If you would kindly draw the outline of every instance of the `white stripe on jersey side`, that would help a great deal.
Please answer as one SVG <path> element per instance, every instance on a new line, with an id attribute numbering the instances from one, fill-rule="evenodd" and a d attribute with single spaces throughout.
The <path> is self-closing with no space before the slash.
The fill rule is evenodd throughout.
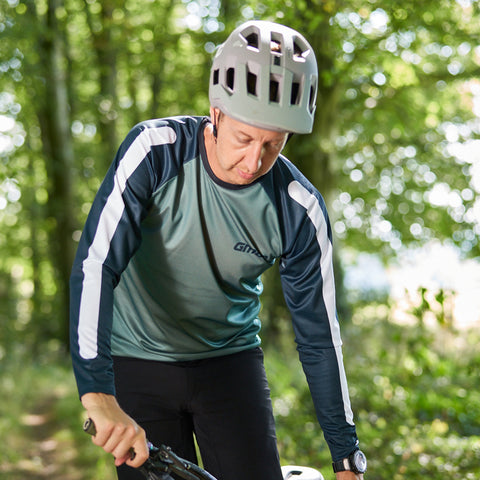
<path id="1" fill-rule="evenodd" d="M 338 363 L 346 421 L 353 426 L 353 413 L 351 407 L 346 376 L 343 360 L 341 335 L 338 321 L 336 317 L 336 309 L 335 290 L 333 266 L 333 249 L 327 233 L 327 224 L 322 210 L 315 196 L 313 195 L 297 181 L 292 181 L 288 187 L 289 196 L 306 209 L 307 213 L 315 228 L 317 241 L 321 251 L 321 257 L 320 264 L 323 280 L 323 296 L 327 312 L 329 323 Z"/>
<path id="2" fill-rule="evenodd" d="M 114 188 L 107 200 L 100 216 L 95 236 L 82 266 L 84 277 L 79 312 L 78 335 L 79 353 L 83 359 L 93 359 L 97 356 L 98 350 L 97 338 L 100 306 L 102 273 L 103 265 L 110 249 L 110 244 L 124 210 L 124 203 L 122 197 L 127 182 L 129 178 L 150 151 L 151 146 L 167 144 L 173 144 L 176 140 L 176 133 L 171 127 L 164 126 L 156 128 L 149 128 L 141 132 L 129 147 L 120 161 L 114 179 Z"/>

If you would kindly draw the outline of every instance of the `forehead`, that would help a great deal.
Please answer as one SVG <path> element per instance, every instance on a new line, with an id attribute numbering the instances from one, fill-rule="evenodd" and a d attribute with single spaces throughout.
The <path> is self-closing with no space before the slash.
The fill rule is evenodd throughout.
<path id="1" fill-rule="evenodd" d="M 234 134 L 247 136 L 255 139 L 276 140 L 283 140 L 287 134 L 287 132 L 282 132 L 260 128 L 238 121 L 226 115 L 222 115 L 224 121 Z"/>

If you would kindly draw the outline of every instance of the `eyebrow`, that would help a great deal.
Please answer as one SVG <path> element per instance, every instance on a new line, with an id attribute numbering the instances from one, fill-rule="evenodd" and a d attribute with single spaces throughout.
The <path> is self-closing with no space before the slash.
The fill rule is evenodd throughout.
<path id="1" fill-rule="evenodd" d="M 253 139 L 253 137 L 249 134 L 241 130 L 240 130 L 238 131 L 237 132 L 237 137 L 242 137 L 246 139 Z"/>
<path id="2" fill-rule="evenodd" d="M 237 130 L 237 137 L 243 137 L 242 140 L 252 140 L 253 138 L 251 135 L 241 130 Z M 283 142 L 286 138 L 283 136 L 278 136 L 280 137 L 273 138 L 264 143 L 267 143 L 274 144 Z"/>

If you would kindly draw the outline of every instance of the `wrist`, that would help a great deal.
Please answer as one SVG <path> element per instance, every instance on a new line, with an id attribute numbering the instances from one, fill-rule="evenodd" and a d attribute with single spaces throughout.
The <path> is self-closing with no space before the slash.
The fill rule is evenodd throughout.
<path id="1" fill-rule="evenodd" d="M 113 404 L 117 404 L 115 397 L 113 395 L 97 392 L 91 392 L 84 394 L 81 398 L 81 402 L 84 408 L 87 410 L 104 406 L 110 406 Z"/>
<path id="2" fill-rule="evenodd" d="M 335 474 L 336 476 L 336 480 L 363 480 L 364 478 L 363 474 L 355 474 L 354 472 L 350 471 L 343 471 Z"/>

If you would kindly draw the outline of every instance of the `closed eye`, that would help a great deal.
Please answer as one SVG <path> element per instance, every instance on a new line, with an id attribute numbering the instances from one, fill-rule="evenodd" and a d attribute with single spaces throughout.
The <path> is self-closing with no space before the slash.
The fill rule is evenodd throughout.
<path id="1" fill-rule="evenodd" d="M 238 137 L 238 142 L 242 144 L 248 144 L 253 140 L 249 137 Z"/>
<path id="2" fill-rule="evenodd" d="M 278 149 L 283 147 L 284 143 L 284 139 L 282 138 L 281 140 L 277 141 L 270 142 L 266 145 L 270 148 L 273 149 Z"/>

